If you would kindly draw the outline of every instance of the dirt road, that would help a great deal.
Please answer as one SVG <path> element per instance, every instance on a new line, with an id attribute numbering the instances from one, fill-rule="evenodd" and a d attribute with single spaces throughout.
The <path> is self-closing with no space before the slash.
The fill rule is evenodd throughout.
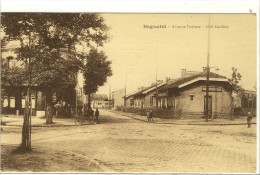
<path id="1" fill-rule="evenodd" d="M 21 138 L 21 127 L 3 127 L 1 142 L 2 146 L 2 171 L 64 172 L 205 172 L 242 172 L 247 173 L 256 171 L 256 126 L 254 125 L 249 129 L 242 125 L 212 126 L 196 126 L 149 123 L 133 119 L 106 111 L 101 111 L 100 124 L 92 125 L 57 127 L 37 127 L 33 128 L 32 138 L 33 152 L 24 154 L 12 154 L 11 150 L 15 148 L 20 142 Z"/>

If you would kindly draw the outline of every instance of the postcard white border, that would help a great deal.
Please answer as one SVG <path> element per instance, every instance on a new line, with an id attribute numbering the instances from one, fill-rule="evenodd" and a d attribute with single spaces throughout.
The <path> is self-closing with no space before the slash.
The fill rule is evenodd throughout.
<path id="1" fill-rule="evenodd" d="M 65 12 L 118 12 L 147 13 L 151 12 L 162 13 L 249 13 L 250 8 L 254 14 L 259 11 L 259 0 L 1 0 L 1 10 L 4 12 Z"/>
<path id="2" fill-rule="evenodd" d="M 259 0 L 1 0 L 1 12 L 91 12 L 114 13 L 256 13 L 257 17 L 257 85 L 257 94 L 259 94 L 259 4 Z M 259 114 L 259 107 L 257 110 L 257 135 L 258 133 L 257 142 L 257 168 L 256 172 L 259 173 Z M 259 95 L 258 95 L 257 99 L 257 103 L 260 104 Z"/>

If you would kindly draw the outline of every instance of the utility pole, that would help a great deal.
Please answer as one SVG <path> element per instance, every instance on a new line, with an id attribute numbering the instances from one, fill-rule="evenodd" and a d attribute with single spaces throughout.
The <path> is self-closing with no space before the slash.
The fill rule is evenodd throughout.
<path id="1" fill-rule="evenodd" d="M 210 69 L 209 65 L 210 57 L 210 26 L 211 28 L 210 23 L 210 16 L 209 14 L 208 29 L 208 44 L 207 59 L 206 75 L 206 104 L 205 111 L 206 109 L 205 116 L 206 114 L 205 119 L 207 121 L 208 121 L 209 115 L 209 79 Z"/>
<path id="2" fill-rule="evenodd" d="M 111 85 L 110 83 L 109 90 L 109 109 L 111 109 Z"/>
<path id="3" fill-rule="evenodd" d="M 125 89 L 124 102 L 124 107 L 126 107 L 126 94 L 127 80 L 127 70 L 126 66 L 127 68 L 126 59 L 125 57 L 125 86 L 124 91 Z"/>
<path id="4" fill-rule="evenodd" d="M 158 83 L 157 75 L 157 71 L 158 67 L 157 69 L 158 65 L 158 61 L 156 57 L 156 81 L 155 79 L 156 83 L 156 113 L 158 117 L 158 90 L 157 81 Z"/>

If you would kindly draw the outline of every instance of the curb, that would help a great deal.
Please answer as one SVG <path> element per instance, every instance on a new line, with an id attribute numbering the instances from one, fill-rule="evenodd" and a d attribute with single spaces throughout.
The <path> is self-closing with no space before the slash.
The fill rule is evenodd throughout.
<path id="1" fill-rule="evenodd" d="M 166 123 L 162 122 L 158 121 L 160 122 L 152 122 L 155 124 L 165 124 L 180 125 L 200 125 L 213 126 L 217 126 L 232 125 L 247 125 L 247 123 L 180 123 L 164 122 Z M 146 119 L 142 119 L 134 117 L 131 116 L 124 113 L 116 112 L 114 111 L 110 111 L 110 112 L 126 116 L 127 117 L 141 121 L 146 122 L 148 121 Z M 256 122 L 252 122 L 251 124 L 256 124 Z"/>
<path id="2" fill-rule="evenodd" d="M 119 113 L 112 111 L 110 112 L 114 113 L 126 116 L 127 117 L 141 121 L 146 122 L 147 122 L 147 120 L 136 118 L 123 113 Z"/>
<path id="3" fill-rule="evenodd" d="M 43 125 L 38 124 L 30 126 L 33 127 L 62 127 L 67 126 L 65 127 L 70 126 L 78 126 L 76 124 L 74 125 L 65 125 L 67 124 L 61 125 L 63 124 L 55 125 Z M 12 126 L 15 127 L 13 126 L 18 127 L 22 127 L 22 125 L 0 125 L 3 126 Z"/>

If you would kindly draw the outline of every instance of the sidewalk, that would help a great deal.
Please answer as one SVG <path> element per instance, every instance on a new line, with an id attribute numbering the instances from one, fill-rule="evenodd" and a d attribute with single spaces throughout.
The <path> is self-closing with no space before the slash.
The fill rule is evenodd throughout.
<path id="1" fill-rule="evenodd" d="M 241 116 L 239 117 L 238 117 L 233 120 L 220 118 L 214 119 L 209 119 L 207 123 L 204 118 L 186 119 L 182 118 L 180 119 L 169 119 L 153 118 L 155 124 L 165 124 L 184 125 L 247 125 L 247 117 L 245 116 Z M 133 113 L 129 113 L 118 111 L 110 110 L 110 112 L 126 116 L 138 120 L 147 122 L 147 117 L 145 116 L 138 115 Z M 252 120 L 252 124 L 256 124 L 256 118 L 253 118 Z"/>
<path id="2" fill-rule="evenodd" d="M 153 118 L 155 124 L 164 124 L 185 125 L 245 125 L 247 124 L 246 117 L 242 116 L 238 118 L 233 119 L 235 120 L 216 118 L 218 119 L 211 119 L 210 118 L 208 122 L 204 121 L 206 120 L 201 118 L 191 119 L 169 119 Z M 74 118 L 53 118 L 54 123 L 50 124 L 46 124 L 46 119 L 33 116 L 32 119 L 32 127 L 53 127 L 72 126 L 76 126 Z M 23 124 L 23 116 L 7 115 L 9 116 L 2 115 L 1 118 L 1 125 L 6 126 L 20 126 L 20 128 Z M 110 112 L 118 114 L 138 120 L 142 121 L 147 122 L 147 117 L 131 113 L 125 113 L 125 112 L 109 110 Z M 252 124 L 256 124 L 256 118 L 253 118 L 252 123 Z"/>
<path id="3" fill-rule="evenodd" d="M 32 121 L 31 119 L 32 125 L 32 127 L 53 127 L 70 126 L 76 126 L 74 118 L 53 118 L 53 123 L 51 124 L 46 124 L 46 120 L 45 118 L 35 117 L 37 116 L 32 116 Z M 1 115 L 1 125 L 6 126 L 22 126 L 23 124 L 23 116 L 9 115 Z"/>

